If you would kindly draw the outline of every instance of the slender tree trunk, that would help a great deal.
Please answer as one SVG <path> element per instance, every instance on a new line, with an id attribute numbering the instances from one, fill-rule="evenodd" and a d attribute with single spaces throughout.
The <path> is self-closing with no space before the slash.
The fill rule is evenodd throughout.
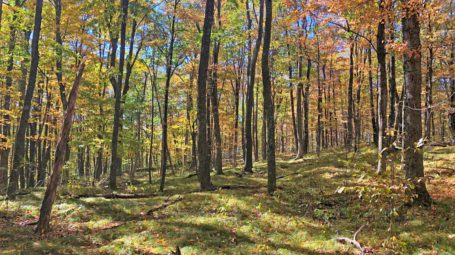
<path id="1" fill-rule="evenodd" d="M 433 77 L 433 70 L 434 54 L 432 45 L 430 45 L 428 49 L 427 68 L 426 80 L 425 95 L 425 127 L 424 138 L 429 140 L 431 137 L 431 121 L 433 117 L 432 107 L 433 101 L 433 81 L 432 83 Z M 432 32 L 431 20 L 429 16 L 428 21 L 428 31 L 430 35 Z"/>
<path id="2" fill-rule="evenodd" d="M 345 146 L 349 151 L 352 147 L 353 131 L 353 110 L 354 106 L 353 89 L 353 78 L 354 74 L 353 73 L 354 65 L 353 60 L 354 42 L 351 42 L 349 57 L 349 74 L 348 95 L 348 106 L 347 127 L 346 142 Z"/>
<path id="3" fill-rule="evenodd" d="M 214 67 L 212 75 L 212 86 L 211 101 L 213 117 L 213 129 L 215 140 L 215 155 L 214 166 L 217 174 L 219 175 L 223 174 L 222 167 L 222 141 L 220 123 L 219 117 L 218 102 L 218 93 L 217 89 L 218 75 L 218 59 L 220 47 L 220 40 L 221 39 L 217 38 L 214 43 L 213 54 L 213 61 Z M 221 0 L 217 0 L 217 12 L 218 30 L 221 29 Z"/>
<path id="4" fill-rule="evenodd" d="M 404 54 L 404 76 L 406 83 L 405 90 L 404 109 L 403 122 L 404 120 L 403 135 L 403 168 L 406 178 L 412 180 L 414 185 L 414 191 L 416 195 L 415 202 L 421 204 L 428 204 L 431 200 L 430 196 L 426 188 L 425 181 L 420 179 L 424 177 L 423 154 L 423 150 L 416 147 L 422 137 L 422 128 L 420 108 L 421 106 L 421 87 L 422 83 L 421 70 L 421 55 L 420 32 L 418 13 L 416 10 L 420 10 L 419 2 L 403 0 L 404 17 L 402 19 L 403 40 L 407 47 L 407 52 L 412 52 L 415 54 Z"/>
<path id="5" fill-rule="evenodd" d="M 171 35 L 169 47 L 168 51 L 166 71 L 165 93 L 164 98 L 164 106 L 162 122 L 162 131 L 161 154 L 160 177 L 160 191 L 163 192 L 165 183 L 166 171 L 167 158 L 168 142 L 168 106 L 170 82 L 172 77 L 173 70 L 173 56 L 175 37 L 175 28 L 176 10 L 178 2 L 179 1 L 175 0 L 174 5 L 171 27 Z"/>
<path id="6" fill-rule="evenodd" d="M 299 142 L 298 138 L 298 134 L 296 120 L 295 111 L 294 100 L 294 96 L 293 94 L 294 90 L 292 81 L 293 77 L 293 71 L 291 63 L 289 63 L 288 68 L 288 73 L 290 82 L 289 83 L 290 95 L 291 111 L 292 121 L 294 140 L 294 150 L 297 154 L 298 150 L 298 142 Z M 291 59 L 290 46 L 291 45 L 287 44 L 288 56 L 289 59 Z M 303 131 L 302 134 L 303 136 Z"/>
<path id="7" fill-rule="evenodd" d="M 206 1 L 203 31 L 201 45 L 197 89 L 198 93 L 197 98 L 197 103 L 198 141 L 197 149 L 198 151 L 198 170 L 197 172 L 201 190 L 209 190 L 213 189 L 210 176 L 209 149 L 207 146 L 207 110 L 206 105 L 207 95 L 206 91 L 207 83 L 207 75 L 209 60 L 211 37 L 211 30 L 214 18 L 214 0 L 208 0 Z"/>
<path id="8" fill-rule="evenodd" d="M 455 144 L 455 78 L 451 78 L 450 81 L 450 91 L 449 98 L 450 106 L 448 116 L 448 124 L 451 135 L 451 140 L 452 144 Z M 451 59 L 450 64 L 453 65 L 453 61 L 455 58 L 455 43 L 452 43 L 451 55 Z"/>
<path id="9" fill-rule="evenodd" d="M 8 46 L 8 59 L 7 64 L 6 87 L 9 91 L 12 87 L 13 82 L 12 73 L 14 65 L 14 51 L 16 44 L 16 35 L 17 29 L 15 25 L 17 18 L 17 12 L 14 8 L 10 30 Z M 4 96 L 3 110 L 7 113 L 3 114 L 3 125 L 2 134 L 3 136 L 0 140 L 0 144 L 7 144 L 9 138 L 11 134 L 10 116 L 8 112 L 11 106 L 11 98 L 10 93 L 6 92 Z M 1 193 L 6 186 L 7 188 L 8 180 L 8 171 L 10 152 L 11 148 L 7 146 L 6 148 L 2 148 L 0 152 L 0 191 Z M 16 7 L 20 4 L 19 0 L 16 0 Z"/>
<path id="10" fill-rule="evenodd" d="M 75 110 L 77 95 L 82 76 L 85 66 L 85 57 L 81 62 L 71 91 L 69 96 L 68 107 L 66 111 L 59 142 L 57 143 L 56 154 L 53 170 L 40 208 L 40 215 L 35 232 L 39 234 L 44 234 L 50 230 L 50 218 L 53 204 L 55 200 L 58 186 L 61 179 L 61 174 L 65 158 L 65 152 L 72 124 L 72 120 Z"/>
<path id="11" fill-rule="evenodd" d="M 270 73 L 269 66 L 269 56 L 271 39 L 272 23 L 272 0 L 265 0 L 265 8 L 266 12 L 265 17 L 265 23 L 264 42 L 262 54 L 262 65 L 263 87 L 264 106 L 264 110 L 266 118 L 267 128 L 267 160 L 268 182 L 268 193 L 273 194 L 276 189 L 276 173 L 275 150 L 275 131 L 274 108 L 274 103 L 272 99 L 272 89 Z"/>
<path id="12" fill-rule="evenodd" d="M 317 84 L 318 88 L 317 101 L 317 120 L 316 141 L 316 151 L 318 156 L 319 156 L 321 148 L 321 141 L 323 133 L 322 128 L 322 90 L 321 86 L 320 67 L 320 63 L 321 61 L 320 56 L 319 41 L 317 41 Z"/>
<path id="13" fill-rule="evenodd" d="M 385 20 L 382 18 L 378 25 L 377 38 L 377 55 L 378 61 L 379 71 L 378 102 L 378 153 L 379 155 L 378 160 L 377 173 L 380 174 L 386 170 L 386 160 L 385 155 L 382 155 L 381 151 L 387 147 L 387 136 L 386 132 L 387 124 L 387 84 L 386 61 L 385 36 Z M 385 12 L 384 8 L 384 4 L 383 0 L 379 0 L 379 8 L 382 15 Z"/>
<path id="14" fill-rule="evenodd" d="M 24 164 L 25 144 L 25 137 L 28 121 L 30 116 L 31 104 L 35 87 L 39 60 L 39 40 L 41 27 L 43 0 L 37 0 L 36 5 L 34 27 L 32 42 L 31 59 L 31 63 L 28 82 L 29 81 L 24 99 L 23 106 L 18 128 L 16 132 L 13 163 L 10 179 L 7 192 L 9 198 L 14 200 L 18 187 L 18 180 L 20 169 L 23 169 Z"/>
<path id="15" fill-rule="evenodd" d="M 84 152 L 85 152 L 84 147 L 80 146 L 77 151 L 77 162 L 78 174 L 79 178 L 83 178 L 85 173 L 85 166 L 84 161 L 85 163 Z"/>
<path id="16" fill-rule="evenodd" d="M 376 113 L 374 104 L 375 98 L 373 86 L 372 65 L 371 47 L 369 48 L 368 49 L 368 71 L 369 91 L 369 98 L 370 108 L 371 122 L 373 134 L 373 140 L 375 145 L 377 146 L 378 142 L 378 135 L 376 117 Z"/>
<path id="17" fill-rule="evenodd" d="M 258 34 L 255 45 L 251 61 L 248 65 L 248 75 L 247 79 L 248 79 L 246 111 L 245 128 L 245 135 L 246 145 L 245 143 L 246 155 L 244 172 L 251 173 L 253 165 L 253 153 L 252 124 L 252 115 L 254 104 L 254 89 L 256 70 L 256 66 L 259 53 L 261 45 L 263 29 L 264 0 L 260 0 L 259 13 L 258 30 Z"/>
<path id="18" fill-rule="evenodd" d="M 304 92 L 304 122 L 303 139 L 304 145 L 303 150 L 304 154 L 308 153 L 309 149 L 309 103 L 310 97 L 309 99 L 310 93 L 310 85 L 311 65 L 311 60 L 312 59 L 308 58 L 307 63 L 307 71 L 306 75 L 307 81 Z"/>
<path id="19" fill-rule="evenodd" d="M 305 140 L 303 128 L 302 96 L 303 94 L 303 83 L 302 79 L 303 75 L 303 56 L 300 56 L 298 62 L 298 73 L 300 81 L 298 82 L 297 89 L 296 97 L 297 101 L 296 103 L 297 123 L 298 147 L 296 158 L 302 158 L 304 153 L 306 153 L 305 150 L 305 144 L 304 140 Z"/>
<path id="20" fill-rule="evenodd" d="M 125 55 L 126 35 L 126 30 L 128 11 L 128 0 L 121 0 L 122 16 L 121 14 L 122 23 L 121 21 L 120 44 L 120 48 L 119 65 L 117 79 L 114 89 L 115 100 L 114 111 L 114 118 L 112 138 L 111 149 L 111 165 L 109 183 L 109 187 L 116 190 L 117 186 L 116 176 L 121 172 L 121 165 L 122 163 L 118 155 L 119 133 L 121 122 L 121 105 L 123 76 Z M 115 55 L 113 57 L 115 63 Z"/>

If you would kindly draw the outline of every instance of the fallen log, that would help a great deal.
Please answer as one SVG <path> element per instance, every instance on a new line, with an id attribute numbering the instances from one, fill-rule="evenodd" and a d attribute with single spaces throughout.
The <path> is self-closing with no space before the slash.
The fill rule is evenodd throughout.
<path id="1" fill-rule="evenodd" d="M 117 199 L 134 199 L 147 198 L 154 197 L 157 195 L 153 193 L 149 194 L 145 193 L 135 194 L 128 194 L 114 193 L 111 193 L 107 194 L 81 194 L 73 197 L 77 199 L 82 198 L 89 198 L 93 197 L 96 198 Z"/>
<path id="2" fill-rule="evenodd" d="M 183 197 L 180 196 L 173 200 L 166 200 L 164 203 L 154 207 L 148 211 L 147 211 L 146 215 L 153 215 L 154 212 L 167 208 L 167 207 L 176 203 L 183 200 Z"/>

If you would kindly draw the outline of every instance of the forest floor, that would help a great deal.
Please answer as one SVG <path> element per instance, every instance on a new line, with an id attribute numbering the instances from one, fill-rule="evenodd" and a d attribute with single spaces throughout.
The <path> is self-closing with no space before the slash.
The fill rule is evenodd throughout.
<path id="1" fill-rule="evenodd" d="M 188 177 L 188 172 L 170 176 L 166 181 L 166 192 L 157 194 L 157 176 L 152 185 L 147 183 L 146 173 L 138 174 L 136 185 L 124 185 L 116 192 L 150 194 L 149 198 L 127 199 L 113 199 L 96 197 L 76 198 L 81 194 L 99 194 L 108 192 L 106 188 L 81 187 L 73 183 L 61 189 L 52 214 L 52 231 L 45 237 L 36 236 L 33 232 L 43 194 L 43 188 L 21 196 L 15 201 L 0 201 L 0 254 L 168 254 L 178 246 L 183 254 L 357 254 L 358 250 L 351 245 L 338 243 L 335 239 L 340 236 L 352 238 L 354 231 L 365 225 L 356 238 L 369 254 L 455 254 L 455 147 L 433 147 L 425 150 L 426 173 L 430 178 L 428 188 L 434 200 L 432 207 L 412 207 L 400 206 L 403 198 L 398 178 L 392 180 L 390 172 L 380 179 L 374 174 L 376 157 L 375 150 L 365 146 L 358 154 L 347 154 L 340 149 L 323 152 L 319 158 L 312 153 L 299 160 L 284 158 L 277 161 L 278 190 L 273 197 L 268 196 L 266 190 L 266 162 L 255 163 L 255 174 L 239 177 L 240 168 L 226 168 L 224 176 L 213 176 L 213 183 L 221 188 L 212 192 L 198 192 L 197 176 Z M 399 163 L 395 160 L 396 176 L 399 176 Z M 156 210 L 148 216 L 148 210 Z"/>

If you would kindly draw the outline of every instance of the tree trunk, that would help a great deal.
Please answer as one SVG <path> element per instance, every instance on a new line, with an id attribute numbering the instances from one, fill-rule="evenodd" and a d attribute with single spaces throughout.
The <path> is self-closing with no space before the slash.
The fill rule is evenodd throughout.
<path id="1" fill-rule="evenodd" d="M 215 140 L 215 155 L 214 166 L 217 174 L 219 175 L 223 174 L 222 167 L 222 141 L 220 123 L 219 117 L 218 102 L 218 93 L 217 89 L 218 75 L 218 60 L 220 45 L 220 40 L 221 39 L 217 38 L 214 43 L 213 56 L 213 63 L 214 67 L 212 75 L 212 89 L 211 98 L 213 118 L 213 129 Z M 218 29 L 221 29 L 221 0 L 217 0 L 217 13 Z"/>
<path id="2" fill-rule="evenodd" d="M 200 59 L 198 75 L 197 92 L 198 90 L 197 99 L 197 106 L 198 142 L 197 146 L 198 154 L 198 170 L 197 172 L 201 190 L 209 190 L 213 189 L 210 176 L 209 155 L 209 149 L 207 146 L 207 110 L 206 105 L 207 95 L 206 91 L 207 83 L 207 75 L 210 51 L 211 35 L 211 30 L 214 18 L 214 0 L 207 0 L 206 2 L 202 40 L 201 42 Z"/>
<path id="3" fill-rule="evenodd" d="M 432 95 L 433 93 L 433 81 L 432 83 L 433 77 L 433 67 L 434 57 L 433 48 L 431 44 L 428 49 L 427 68 L 426 80 L 425 95 L 425 127 L 424 138 L 429 140 L 431 137 L 431 121 L 433 117 L 432 107 L 433 101 Z M 429 16 L 428 23 L 428 31 L 431 36 L 432 31 L 431 22 L 431 20 Z"/>
<path id="4" fill-rule="evenodd" d="M 421 70 L 421 56 L 420 29 L 418 17 L 419 13 L 415 10 L 421 10 L 417 2 L 411 1 L 403 0 L 404 17 L 402 19 L 403 40 L 407 47 L 407 51 L 404 55 L 404 76 L 406 83 L 405 87 L 404 110 L 403 120 L 404 124 L 403 131 L 403 169 L 405 173 L 405 177 L 413 182 L 414 186 L 414 190 L 416 197 L 414 201 L 420 204 L 428 204 L 431 200 L 424 181 L 423 151 L 422 148 L 417 148 L 417 145 L 422 137 L 422 128 L 420 108 L 421 106 L 421 87 L 422 83 Z"/>
<path id="5" fill-rule="evenodd" d="M 322 90 L 321 86 L 320 67 L 320 63 L 321 61 L 320 56 L 319 41 L 317 41 L 317 86 L 318 91 L 317 98 L 317 120 L 316 141 L 316 151 L 318 156 L 319 156 L 321 148 L 321 141 L 323 133 L 322 128 Z"/>
<path id="6" fill-rule="evenodd" d="M 377 55 L 378 61 L 379 71 L 378 102 L 378 153 L 379 155 L 378 160 L 377 173 L 380 174 L 386 170 L 386 158 L 381 153 L 383 149 L 387 147 L 387 136 L 386 132 L 387 126 L 387 84 L 386 61 L 385 36 L 385 20 L 383 19 L 378 23 L 377 40 Z M 384 4 L 383 0 L 379 0 L 379 8 L 381 13 L 384 13 Z"/>
<path id="7" fill-rule="evenodd" d="M 24 99 L 22 111 L 18 128 L 16 132 L 13 163 L 7 194 L 10 199 L 14 199 L 17 192 L 19 172 L 23 169 L 25 149 L 25 136 L 29 118 L 30 117 L 31 103 L 35 87 L 39 60 L 39 40 L 41 27 L 43 0 L 37 0 L 36 5 L 34 25 L 31 54 L 31 62 L 28 83 L 29 81 Z"/>
<path id="8" fill-rule="evenodd" d="M 269 66 L 270 44 L 271 40 L 272 22 L 272 0 L 265 0 L 265 8 L 266 12 L 265 17 L 265 21 L 264 42 L 262 54 L 262 65 L 263 87 L 264 109 L 265 114 L 266 118 L 267 132 L 267 161 L 268 183 L 268 193 L 273 194 L 276 189 L 276 173 L 275 150 L 275 131 L 274 108 L 274 103 L 272 99 L 272 89 L 270 73 Z"/>
<path id="9" fill-rule="evenodd" d="M 376 113 L 374 104 L 375 98 L 373 86 L 372 65 L 371 47 L 369 48 L 368 49 L 368 70 L 369 90 L 369 98 L 370 108 L 371 122 L 373 134 L 373 140 L 375 145 L 377 146 L 378 144 L 378 134 L 376 118 Z"/>
<path id="10" fill-rule="evenodd" d="M 162 121 L 162 132 L 161 151 L 160 174 L 160 187 L 159 189 L 162 193 L 164 190 L 166 172 L 168 141 L 168 108 L 169 92 L 170 82 L 172 77 L 173 71 L 173 56 L 175 37 L 175 27 L 176 11 L 178 0 L 174 1 L 174 5 L 172 17 L 171 30 L 171 35 L 167 58 L 166 71 L 165 93 L 164 98 L 164 107 Z"/>
<path id="11" fill-rule="evenodd" d="M 246 145 L 245 143 L 246 154 L 244 172 L 248 173 L 252 173 L 253 161 L 253 153 L 252 124 L 252 115 L 254 104 L 254 89 L 256 70 L 256 66 L 262 39 L 263 27 L 263 20 L 264 0 L 260 0 L 259 13 L 258 29 L 258 33 L 251 61 L 248 65 L 248 71 L 247 78 L 248 80 L 246 109 L 245 130 L 245 135 Z M 247 8 L 248 6 L 248 0 L 247 1 Z M 251 19 L 249 21 L 251 24 Z"/>
<path id="12" fill-rule="evenodd" d="M 312 59 L 308 58 L 307 63 L 307 71 L 306 75 L 307 81 L 305 88 L 304 95 L 304 121 L 303 140 L 304 144 L 303 149 L 304 154 L 308 153 L 309 149 L 309 103 L 310 97 L 309 99 L 310 93 L 310 85 L 311 65 L 311 60 Z"/>
<path id="13" fill-rule="evenodd" d="M 14 8 L 12 20 L 10 27 L 10 32 L 8 46 L 8 54 L 6 82 L 6 87 L 9 91 L 12 87 L 13 82 L 12 73 L 14 65 L 14 51 L 16 44 L 16 35 L 17 29 L 15 26 L 17 18 L 17 12 Z M 1 149 L 0 154 L 0 191 L 3 191 L 4 187 L 7 187 L 8 183 L 8 170 L 10 153 L 11 147 L 7 146 Z M 8 144 L 8 139 L 11 134 L 11 129 L 10 120 L 11 118 L 9 114 L 3 114 L 3 126 L 2 133 L 3 137 L 0 140 L 0 144 Z M 7 112 L 10 110 L 11 104 L 11 95 L 7 92 L 4 96 L 3 110 Z M 17 0 L 15 4 L 19 7 L 20 2 Z"/>
<path id="14" fill-rule="evenodd" d="M 302 158 L 305 151 L 304 147 L 305 147 L 304 139 L 303 122 L 302 102 L 303 88 L 303 83 L 302 79 L 303 75 L 303 56 L 300 56 L 298 62 L 298 73 L 300 81 L 298 83 L 297 88 L 296 101 L 297 126 L 298 144 L 298 148 L 296 158 Z"/>
<path id="15" fill-rule="evenodd" d="M 349 73 L 348 94 L 348 106 L 347 127 L 346 142 L 345 146 L 349 151 L 352 147 L 353 131 L 353 109 L 354 105 L 353 92 L 353 71 L 354 65 L 353 60 L 354 42 L 351 42 L 349 56 Z"/>
<path id="16" fill-rule="evenodd" d="M 50 230 L 50 218 L 53 204 L 55 200 L 58 186 L 61 179 L 61 174 L 65 159 L 65 152 L 72 124 L 72 120 L 75 110 L 77 95 L 82 76 L 85 66 L 85 57 L 79 67 L 78 72 L 69 96 L 68 105 L 63 123 L 61 135 L 57 145 L 53 170 L 40 208 L 40 215 L 35 232 L 39 234 L 44 234 Z"/>
<path id="17" fill-rule="evenodd" d="M 122 11 L 121 18 L 122 20 L 121 25 L 120 40 L 121 40 L 118 71 L 117 80 L 114 87 L 115 102 L 114 109 L 114 118 L 112 138 L 111 149 L 111 165 L 109 183 L 109 187 L 112 189 L 117 189 L 116 178 L 121 169 L 122 162 L 118 156 L 119 133 L 121 122 L 121 106 L 122 90 L 123 76 L 125 55 L 126 35 L 126 30 L 128 11 L 128 0 L 121 0 L 121 5 Z M 113 57 L 115 63 L 115 53 L 112 57 Z M 116 42 L 115 44 L 110 47 L 116 47 Z"/>

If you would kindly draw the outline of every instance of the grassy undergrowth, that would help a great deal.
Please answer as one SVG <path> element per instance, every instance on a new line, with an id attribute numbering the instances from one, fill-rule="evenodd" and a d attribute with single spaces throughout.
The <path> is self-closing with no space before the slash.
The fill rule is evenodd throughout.
<path id="1" fill-rule="evenodd" d="M 137 186 L 124 185 L 118 192 L 140 193 L 156 193 L 152 198 L 134 199 L 74 198 L 74 195 L 86 193 L 106 193 L 105 187 L 91 188 L 72 185 L 60 189 L 60 194 L 53 212 L 52 231 L 47 237 L 39 237 L 33 234 L 33 223 L 37 218 L 43 190 L 37 190 L 14 201 L 0 201 L 0 254 L 167 254 L 178 246 L 184 254 L 353 254 L 357 252 L 352 246 L 336 243 L 335 238 L 339 236 L 351 237 L 360 226 L 366 224 L 356 239 L 372 254 L 455 254 L 455 147 L 435 148 L 426 149 L 425 158 L 426 173 L 430 178 L 428 188 L 435 202 L 430 208 L 415 207 L 402 209 L 398 195 L 394 196 L 387 187 L 391 181 L 390 171 L 383 177 L 379 178 L 374 174 L 376 154 L 373 149 L 365 147 L 359 154 L 347 154 L 338 149 L 322 153 L 319 158 L 311 154 L 300 160 L 282 158 L 278 163 L 278 190 L 272 198 L 266 194 L 266 167 L 264 162 L 255 163 L 255 174 L 242 177 L 236 175 L 241 169 L 224 169 L 225 175 L 212 177 L 215 185 L 231 185 L 231 189 L 222 189 L 212 192 L 198 192 L 197 177 L 187 177 L 189 173 L 168 177 L 164 194 L 157 193 L 157 179 L 151 186 L 146 181 L 146 176 L 139 176 Z M 147 211 L 180 196 L 182 200 L 174 203 L 147 216 Z M 399 168 L 396 160 L 396 171 L 399 176 Z"/>

